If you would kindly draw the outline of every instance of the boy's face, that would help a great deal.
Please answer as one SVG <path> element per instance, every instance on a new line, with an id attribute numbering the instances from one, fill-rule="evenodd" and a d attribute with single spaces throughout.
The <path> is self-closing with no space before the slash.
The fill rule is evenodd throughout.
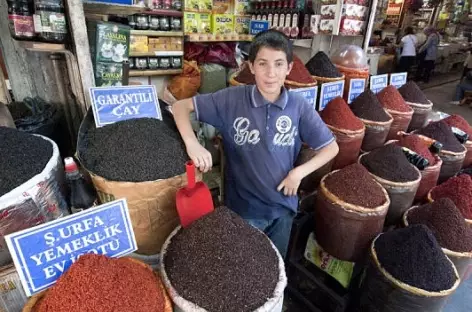
<path id="1" fill-rule="evenodd" d="M 253 63 L 249 63 L 251 71 L 255 76 L 256 84 L 261 93 L 278 95 L 287 75 L 290 73 L 293 63 L 288 63 L 285 52 L 265 47 L 262 47 L 258 52 L 256 58 Z"/>

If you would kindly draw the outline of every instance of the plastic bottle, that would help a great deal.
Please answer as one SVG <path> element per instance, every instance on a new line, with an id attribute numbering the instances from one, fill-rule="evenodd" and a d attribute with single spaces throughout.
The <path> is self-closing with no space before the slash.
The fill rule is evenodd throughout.
<path id="1" fill-rule="evenodd" d="M 92 185 L 88 183 L 81 173 L 79 171 L 77 165 L 72 157 L 68 157 L 64 159 L 66 176 L 68 183 L 69 189 L 69 193 L 68 200 L 71 213 L 76 213 L 84 210 L 96 205 L 97 203 L 97 195 L 95 190 Z"/>
<path id="2" fill-rule="evenodd" d="M 35 30 L 41 40 L 48 42 L 58 43 L 62 43 L 65 41 L 67 33 L 67 22 L 65 17 L 64 0 L 35 0 L 35 7 L 34 22 Z"/>

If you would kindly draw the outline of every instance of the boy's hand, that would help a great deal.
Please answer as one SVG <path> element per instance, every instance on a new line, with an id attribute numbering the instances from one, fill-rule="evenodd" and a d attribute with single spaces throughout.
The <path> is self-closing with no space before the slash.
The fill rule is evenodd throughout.
<path id="1" fill-rule="evenodd" d="M 290 171 L 286 178 L 281 182 L 277 188 L 277 191 L 281 192 L 283 190 L 284 195 L 287 196 L 296 196 L 299 187 L 302 179 L 303 178 L 296 169 Z"/>
<path id="2" fill-rule="evenodd" d="M 187 154 L 193 162 L 198 169 L 203 172 L 208 172 L 212 167 L 212 157 L 210 152 L 206 149 L 196 140 L 186 144 Z"/>

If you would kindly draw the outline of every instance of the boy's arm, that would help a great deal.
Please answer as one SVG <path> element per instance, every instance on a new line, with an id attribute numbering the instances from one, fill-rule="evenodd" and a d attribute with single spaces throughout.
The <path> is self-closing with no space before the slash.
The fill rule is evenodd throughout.
<path id="1" fill-rule="evenodd" d="M 292 169 L 284 180 L 280 184 L 277 189 L 279 191 L 284 190 L 284 195 L 289 196 L 295 196 L 302 179 L 323 166 L 336 156 L 339 151 L 338 143 L 334 140 L 326 146 L 320 149 L 312 159 L 305 163 Z"/>
<path id="2" fill-rule="evenodd" d="M 212 158 L 210 152 L 203 147 L 199 142 L 195 134 L 194 134 L 190 120 L 190 113 L 194 111 L 194 106 L 192 98 L 182 100 L 178 101 L 173 104 L 172 109 L 177 127 L 185 144 L 188 156 L 193 161 L 195 165 L 200 171 L 205 172 L 209 171 L 212 167 Z"/>

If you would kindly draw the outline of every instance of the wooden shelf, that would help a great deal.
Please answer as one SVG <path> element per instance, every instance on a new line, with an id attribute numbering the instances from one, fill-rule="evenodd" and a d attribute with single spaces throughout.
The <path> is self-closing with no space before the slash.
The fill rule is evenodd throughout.
<path id="1" fill-rule="evenodd" d="M 156 9 L 145 12 L 145 13 L 151 15 L 164 16 L 181 17 L 183 16 L 183 12 L 182 11 L 172 10 L 159 9 Z"/>
<path id="2" fill-rule="evenodd" d="M 41 42 L 27 41 L 18 41 L 19 45 L 25 49 L 30 51 L 41 52 L 52 52 L 50 53 L 58 52 L 62 52 L 66 51 L 65 45 L 63 44 L 45 43 Z"/>
<path id="3" fill-rule="evenodd" d="M 184 36 L 184 33 L 182 32 L 170 31 L 163 31 L 143 30 L 133 30 L 135 29 L 131 30 L 131 35 L 137 35 L 155 37 L 180 37 Z"/>
<path id="4" fill-rule="evenodd" d="M 130 52 L 129 57 L 134 57 L 159 56 L 183 56 L 184 52 L 182 51 L 157 51 L 153 52 Z"/>
<path id="5" fill-rule="evenodd" d="M 201 34 L 188 34 L 190 35 L 186 35 L 186 41 L 191 42 L 214 42 L 235 41 L 252 41 L 253 37 L 252 35 L 223 35 Z"/>
<path id="6" fill-rule="evenodd" d="M 182 73 L 182 69 L 171 69 L 167 70 L 130 70 L 129 72 L 129 76 L 132 77 L 154 76 L 169 75 L 176 75 Z"/>
<path id="7" fill-rule="evenodd" d="M 149 10 L 147 7 L 131 5 L 125 5 L 106 3 L 96 2 L 92 2 L 86 1 L 88 2 L 83 2 L 84 12 L 90 14 L 113 15 L 131 15 L 144 12 Z"/>

